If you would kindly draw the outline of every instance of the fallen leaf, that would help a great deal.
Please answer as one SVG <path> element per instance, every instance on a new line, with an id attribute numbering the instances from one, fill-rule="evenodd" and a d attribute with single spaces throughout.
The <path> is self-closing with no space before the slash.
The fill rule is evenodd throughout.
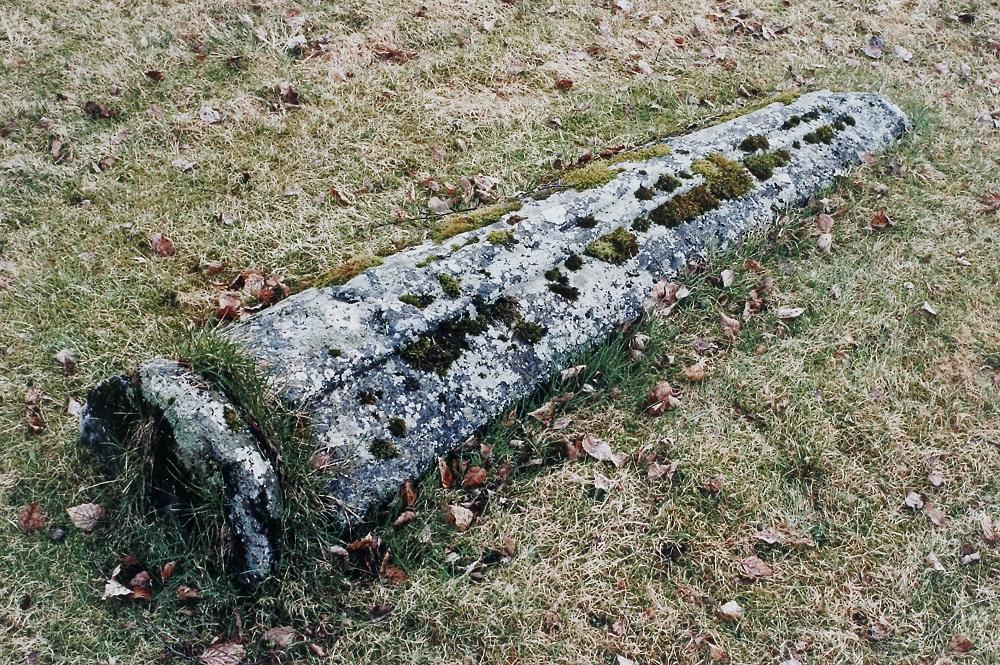
<path id="1" fill-rule="evenodd" d="M 414 511 L 407 510 L 402 512 L 394 521 L 392 525 L 395 528 L 400 528 L 414 521 L 417 515 Z"/>
<path id="2" fill-rule="evenodd" d="M 221 118 L 220 113 L 210 106 L 204 106 L 199 110 L 198 116 L 201 121 L 207 124 L 214 124 L 220 122 Z"/>
<path id="3" fill-rule="evenodd" d="M 740 577 L 752 582 L 762 577 L 769 577 L 773 575 L 773 570 L 771 566 L 756 556 L 749 556 L 739 562 Z"/>
<path id="4" fill-rule="evenodd" d="M 706 377 L 708 372 L 707 367 L 707 358 L 702 355 L 694 365 L 683 367 L 682 372 L 686 380 L 697 383 L 703 381 Z"/>
<path id="5" fill-rule="evenodd" d="M 68 415 L 79 417 L 82 411 L 82 406 L 77 400 L 72 397 L 69 397 L 67 403 L 67 407 L 66 411 Z"/>
<path id="6" fill-rule="evenodd" d="M 36 387 L 29 387 L 26 391 L 25 395 L 26 421 L 29 432 L 33 434 L 41 434 L 45 428 L 45 424 L 41 408 L 42 393 L 40 389 Z"/>
<path id="7" fill-rule="evenodd" d="M 834 224 L 834 220 L 832 216 L 826 213 L 821 213 L 816 218 L 815 222 L 820 232 L 826 234 L 831 233 Z"/>
<path id="8" fill-rule="evenodd" d="M 466 531 L 471 527 L 475 520 L 475 516 L 472 511 L 462 506 L 455 504 L 449 505 L 450 517 L 449 521 L 453 523 L 456 528 L 461 531 Z"/>
<path id="9" fill-rule="evenodd" d="M 921 306 L 920 311 L 929 316 L 934 317 L 938 316 L 937 310 L 928 301 L 924 301 Z"/>
<path id="10" fill-rule="evenodd" d="M 909 50 L 904 47 L 897 45 L 893 45 L 892 50 L 893 54 L 900 60 L 904 62 L 910 62 L 913 57 L 913 53 Z"/>
<path id="11" fill-rule="evenodd" d="M 114 578 L 107 580 L 101 600 L 107 600 L 113 598 L 131 596 L 133 591 L 114 579 Z"/>
<path id="12" fill-rule="evenodd" d="M 53 358 L 62 368 L 64 376 L 69 376 L 74 373 L 76 366 L 76 357 L 73 351 L 65 347 L 55 354 Z"/>
<path id="13" fill-rule="evenodd" d="M 799 317 L 806 311 L 805 308 L 797 307 L 779 307 L 776 311 L 776 315 L 779 319 L 786 320 L 794 319 Z"/>
<path id="14" fill-rule="evenodd" d="M 925 503 L 922 509 L 923 512 L 932 523 L 934 526 L 943 527 L 946 523 L 947 519 L 944 512 L 930 503 Z"/>
<path id="15" fill-rule="evenodd" d="M 23 505 L 19 510 L 18 519 L 18 526 L 22 533 L 28 534 L 38 530 L 44 528 L 47 520 L 45 513 L 39 503 L 34 502 Z"/>
<path id="16" fill-rule="evenodd" d="M 171 161 L 172 166 L 183 172 L 188 172 L 194 169 L 196 165 L 195 162 L 179 157 Z"/>
<path id="17" fill-rule="evenodd" d="M 176 571 L 177 565 L 177 561 L 168 561 L 161 566 L 159 573 L 161 582 L 165 582 L 171 578 Z"/>
<path id="18" fill-rule="evenodd" d="M 245 648 L 241 644 L 234 642 L 226 642 L 215 644 L 210 646 L 201 654 L 200 659 L 203 665 L 240 665 L 246 656 Z"/>
<path id="19" fill-rule="evenodd" d="M 94 503 L 85 503 L 65 509 L 74 525 L 83 532 L 88 534 L 92 532 L 107 515 L 106 509 L 101 505 Z"/>
<path id="20" fill-rule="evenodd" d="M 982 538 L 987 545 L 993 546 L 1000 542 L 1000 534 L 991 516 L 983 514 L 980 519 L 980 523 L 982 531 Z"/>
<path id="21" fill-rule="evenodd" d="M 615 481 L 608 477 L 598 472 L 595 472 L 593 482 L 595 489 L 608 494 L 616 485 Z"/>
<path id="22" fill-rule="evenodd" d="M 159 232 L 150 233 L 149 240 L 150 248 L 155 255 L 161 257 L 171 257 L 175 255 L 176 251 L 172 240 L 167 236 Z"/>
<path id="23" fill-rule="evenodd" d="M 734 340 L 740 329 L 741 325 L 739 321 L 730 317 L 724 312 L 720 311 L 719 315 L 720 323 L 724 335 L 727 339 Z"/>
<path id="24" fill-rule="evenodd" d="M 949 646 L 950 650 L 954 653 L 961 654 L 966 654 L 974 649 L 974 644 L 970 638 L 961 634 L 955 634 L 951 640 Z"/>
<path id="25" fill-rule="evenodd" d="M 484 468 L 477 466 L 468 468 L 463 478 L 462 487 L 465 489 L 472 489 L 480 487 L 486 482 L 487 476 L 486 470 Z"/>
<path id="26" fill-rule="evenodd" d="M 924 500 L 920 494 L 914 491 L 910 491 L 904 499 L 904 504 L 909 508 L 916 510 L 923 508 L 924 504 Z"/>
<path id="27" fill-rule="evenodd" d="M 680 301 L 687 297 L 690 293 L 689 289 L 684 285 L 664 279 L 654 284 L 649 296 L 646 301 L 646 309 L 667 316 L 674 310 Z"/>
<path id="28" fill-rule="evenodd" d="M 339 188 L 335 187 L 330 187 L 328 191 L 331 198 L 339 204 L 343 206 L 349 206 L 353 205 L 353 199 Z"/>
<path id="29" fill-rule="evenodd" d="M 937 555 L 933 553 L 929 553 L 925 559 L 926 563 L 934 570 L 938 572 L 945 572 L 945 568 Z"/>
<path id="30" fill-rule="evenodd" d="M 408 576 L 402 568 L 389 563 L 389 557 L 387 553 L 379 569 L 379 577 L 393 585 L 400 585 L 408 581 Z"/>
<path id="31" fill-rule="evenodd" d="M 555 87 L 560 90 L 568 90 L 572 87 L 574 83 L 572 79 L 563 77 L 565 78 L 560 78 L 555 81 Z"/>
<path id="32" fill-rule="evenodd" d="M 652 463 L 647 469 L 647 480 L 671 480 L 679 467 L 679 463 L 675 461 L 668 464 Z"/>
<path id="33" fill-rule="evenodd" d="M 744 615 L 744 610 L 734 599 L 719 606 L 717 613 L 721 619 L 733 621 L 739 621 Z"/>
<path id="34" fill-rule="evenodd" d="M 927 477 L 928 481 L 933 487 L 938 488 L 944 484 L 945 480 L 943 472 L 938 468 L 934 468 L 929 472 Z"/>
<path id="35" fill-rule="evenodd" d="M 723 287 L 726 288 L 730 287 L 733 283 L 735 278 L 734 271 L 730 269 L 724 269 L 721 273 L 721 279 Z"/>
<path id="36" fill-rule="evenodd" d="M 285 649 L 292 645 L 298 639 L 298 633 L 292 627 L 283 626 L 269 629 L 263 634 L 263 638 L 278 648 Z"/>
<path id="37" fill-rule="evenodd" d="M 238 295 L 228 292 L 219 293 L 218 300 L 218 304 L 215 313 L 216 317 L 223 321 L 239 319 L 242 303 Z"/>
<path id="38" fill-rule="evenodd" d="M 181 585 L 176 588 L 175 594 L 178 601 L 185 602 L 190 602 L 199 600 L 203 597 L 199 590 L 191 586 L 185 585 Z"/>
<path id="39" fill-rule="evenodd" d="M 826 253 L 831 253 L 834 239 L 831 233 L 824 233 L 817 237 L 817 247 L 822 251 Z"/>
<path id="40" fill-rule="evenodd" d="M 86 102 L 84 106 L 84 111 L 93 119 L 111 119 L 115 115 L 106 104 L 92 100 Z"/>
<path id="41" fill-rule="evenodd" d="M 164 72 L 157 70 L 147 70 L 144 75 L 149 79 L 155 82 L 162 82 L 165 78 Z"/>
<path id="42" fill-rule="evenodd" d="M 416 503 L 418 496 L 415 483 L 412 479 L 408 479 L 401 484 L 400 493 L 401 499 L 404 507 L 411 507 Z"/>
<path id="43" fill-rule="evenodd" d="M 895 224 L 885 209 L 883 209 L 873 215 L 869 221 L 869 229 L 875 231 L 880 231 L 888 229 Z"/>
<path id="44" fill-rule="evenodd" d="M 447 462 L 443 457 L 438 457 L 437 462 L 438 466 L 440 483 L 443 488 L 447 489 L 452 487 L 454 483 L 454 475 Z"/>
<path id="45" fill-rule="evenodd" d="M 874 35 L 871 35 L 862 48 L 864 54 L 873 59 L 880 59 L 883 55 L 884 41 L 882 37 Z"/>
<path id="46" fill-rule="evenodd" d="M 627 459 L 625 455 L 613 452 L 609 444 L 602 439 L 590 434 L 585 434 L 581 441 L 581 445 L 584 451 L 590 456 L 601 461 L 609 461 L 616 467 L 621 467 Z"/>
<path id="47" fill-rule="evenodd" d="M 649 415 L 654 416 L 659 416 L 668 411 L 673 409 L 680 404 L 680 400 L 677 396 L 677 392 L 673 389 L 667 381 L 659 381 L 651 388 L 644 406 L 644 412 Z"/>
<path id="48" fill-rule="evenodd" d="M 995 213 L 1000 211 L 1000 192 L 986 192 L 981 196 L 980 200 L 983 206 L 983 210 L 988 213 Z"/>

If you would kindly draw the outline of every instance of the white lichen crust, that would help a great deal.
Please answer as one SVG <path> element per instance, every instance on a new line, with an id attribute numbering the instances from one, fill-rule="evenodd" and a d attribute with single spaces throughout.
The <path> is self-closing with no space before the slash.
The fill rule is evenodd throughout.
<path id="1" fill-rule="evenodd" d="M 540 200 L 531 199 L 490 226 L 460 234 L 440 244 L 429 242 L 391 257 L 341 286 L 307 290 L 228 329 L 224 334 L 255 358 L 282 399 L 309 417 L 317 446 L 330 460 L 329 505 L 346 526 L 363 519 L 371 508 L 394 493 L 405 479 L 417 477 L 482 426 L 501 415 L 511 403 L 528 395 L 575 355 L 604 340 L 618 325 L 637 319 L 654 284 L 714 250 L 729 248 L 832 183 L 867 152 L 875 152 L 894 142 L 906 129 L 906 116 L 886 99 L 874 94 L 816 92 L 788 104 L 776 103 L 729 122 L 661 142 L 670 149 L 661 157 L 613 164 L 618 173 L 608 182 L 584 191 L 565 189 Z M 218 404 L 204 388 L 192 393 L 192 380 L 161 369 L 143 374 L 143 395 L 163 406 L 192 470 L 202 459 L 241 450 L 233 433 L 220 426 Z M 749 174 L 738 164 L 752 154 L 742 142 L 750 136 L 767 138 L 767 150 L 781 156 L 763 179 L 750 177 L 752 184 L 674 223 L 662 212 L 710 186 L 703 160 L 710 155 L 737 167 L 745 185 Z M 623 255 L 609 258 L 591 244 L 615 231 L 631 243 Z M 258 482 L 253 463 L 243 461 L 245 483 Z M 248 521 L 237 509 L 234 519 Z"/>

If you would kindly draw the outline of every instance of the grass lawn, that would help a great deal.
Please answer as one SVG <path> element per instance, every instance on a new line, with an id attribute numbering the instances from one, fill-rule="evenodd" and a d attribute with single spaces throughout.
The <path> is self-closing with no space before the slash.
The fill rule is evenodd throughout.
<path id="1" fill-rule="evenodd" d="M 121 663 L 247 662 L 538 663 L 929 663 L 1000 662 L 1000 417 L 1000 228 L 996 195 L 1000 190 L 1000 10 L 987 0 L 858 2 L 705 2 L 488 0 L 483 2 L 290 2 L 13 0 L 0 6 L 0 569 L 0 663 Z M 109 482 L 76 450 L 76 419 L 66 408 L 100 379 L 183 347 L 192 332 L 214 325 L 219 287 L 247 269 L 278 276 L 294 291 L 344 270 L 344 266 L 431 236 L 441 223 L 427 206 L 478 174 L 496 179 L 498 196 L 531 190 L 583 155 L 713 123 L 783 92 L 825 88 L 882 92 L 909 113 L 915 129 L 891 152 L 857 169 L 823 199 L 685 280 L 693 292 L 670 317 L 645 322 L 584 359 L 582 376 L 552 385 L 552 394 L 572 391 L 556 430 L 527 415 L 547 394 L 485 433 L 468 459 L 487 468 L 491 502 L 474 527 L 462 533 L 443 521 L 442 506 L 469 495 L 425 478 L 409 525 L 393 528 L 399 504 L 378 517 L 375 531 L 394 566 L 377 575 L 344 564 L 339 537 L 310 512 L 309 482 L 291 490 L 290 549 L 277 578 L 253 595 L 241 594 L 218 570 L 225 542 L 216 528 L 194 534 L 154 515 L 135 468 Z M 156 577 L 149 600 L 101 599 L 109 573 L 128 555 Z M 630 456 L 621 467 L 557 453 L 587 434 Z M 764 277 L 774 280 L 763 309 L 727 338 L 718 312 L 737 318 Z M 73 527 L 64 509 L 88 501 L 107 507 L 107 521 L 90 536 Z M 680 404 L 658 418 L 642 413 L 648 390 L 663 379 L 680 390 Z M 25 416 L 28 387 L 41 389 L 42 432 L 29 432 Z M 34 501 L 47 516 L 45 528 L 22 534 L 19 511 Z M 816 216 L 825 210 L 834 218 L 830 252 L 820 249 Z M 76 353 L 76 371 L 67 375 L 52 356 L 64 348 Z M 172 239 L 173 257 L 150 251 L 153 232 Z M 234 645 L 229 661 L 204 653 L 213 641 Z M 691 382 L 683 371 L 702 356 L 707 375 Z M 869 220 L 884 209 L 894 225 L 872 233 Z M 796 320 L 777 319 L 781 305 L 806 309 Z M 158 568 L 171 560 L 178 568 L 161 586 Z M 740 619 L 719 610 L 732 600 L 743 610 Z M 180 587 L 197 590 L 198 600 L 178 600 Z M 51 527 L 66 528 L 65 542 L 53 542 Z"/>

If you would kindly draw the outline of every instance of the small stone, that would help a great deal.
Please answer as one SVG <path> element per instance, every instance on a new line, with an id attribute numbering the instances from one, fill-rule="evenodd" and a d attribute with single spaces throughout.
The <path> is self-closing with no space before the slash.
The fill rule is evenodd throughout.
<path id="1" fill-rule="evenodd" d="M 51 542 L 58 544 L 64 543 L 67 533 L 63 528 L 59 527 L 54 527 L 49 531 L 48 536 Z"/>

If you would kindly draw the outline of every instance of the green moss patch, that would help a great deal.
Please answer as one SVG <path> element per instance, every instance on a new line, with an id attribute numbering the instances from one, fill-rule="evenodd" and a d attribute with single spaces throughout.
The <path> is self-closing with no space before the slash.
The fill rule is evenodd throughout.
<path id="1" fill-rule="evenodd" d="M 584 262 L 582 258 L 578 255 L 572 254 L 565 260 L 563 264 L 568 270 L 572 271 L 576 271 L 582 268 Z"/>
<path id="2" fill-rule="evenodd" d="M 478 308 L 482 316 L 488 320 L 501 322 L 510 329 L 516 339 L 531 344 L 535 344 L 542 339 L 547 332 L 547 327 L 524 319 L 517 301 L 509 297 L 502 297 L 492 304 Z"/>
<path id="3" fill-rule="evenodd" d="M 702 159 L 697 160 L 693 163 L 691 168 L 693 172 L 705 178 L 707 187 L 712 194 L 721 201 L 736 198 L 750 191 L 754 186 L 754 182 L 748 171 L 738 162 L 731 160 L 719 153 L 713 153 Z"/>
<path id="4" fill-rule="evenodd" d="M 407 429 L 406 423 L 404 419 L 399 417 L 391 417 L 388 422 L 388 428 L 391 434 L 396 437 L 402 437 L 406 435 Z"/>
<path id="5" fill-rule="evenodd" d="M 627 162 L 639 162 L 665 156 L 670 154 L 672 150 L 669 146 L 663 143 L 658 143 L 619 153 L 606 161 L 610 164 L 617 164 Z"/>
<path id="6" fill-rule="evenodd" d="M 743 164 L 759 181 L 765 181 L 772 177 L 775 168 L 787 165 L 790 160 L 790 154 L 786 149 L 772 151 L 759 153 L 751 155 L 743 160 Z"/>
<path id="7" fill-rule="evenodd" d="M 563 174 L 561 178 L 562 183 L 569 188 L 581 191 L 604 185 L 612 180 L 620 174 L 621 170 L 610 169 L 606 163 L 597 161 L 580 168 L 569 171 Z"/>
<path id="8" fill-rule="evenodd" d="M 620 227 L 588 244 L 584 252 L 587 255 L 612 264 L 621 264 L 638 254 L 638 245 L 635 235 L 624 228 Z"/>
<path id="9" fill-rule="evenodd" d="M 514 235 L 512 231 L 507 230 L 499 231 L 491 231 L 486 237 L 487 242 L 494 245 L 510 246 L 516 243 Z"/>
<path id="10" fill-rule="evenodd" d="M 400 454 L 398 447 L 390 440 L 379 438 L 375 438 L 369 445 L 369 451 L 375 458 L 384 460 L 397 458 Z"/>
<path id="11" fill-rule="evenodd" d="M 467 337 L 482 334 L 486 328 L 486 320 L 480 317 L 464 317 L 454 321 L 444 322 L 435 330 L 422 336 L 418 340 L 400 350 L 400 356 L 403 361 L 418 369 L 444 376 L 450 367 L 468 347 Z"/>
<path id="12" fill-rule="evenodd" d="M 459 296 L 461 292 L 461 281 L 459 278 L 443 273 L 439 273 L 436 277 L 444 293 L 451 298 L 455 298 Z"/>
<path id="13" fill-rule="evenodd" d="M 445 220 L 432 234 L 432 239 L 441 242 L 459 234 L 486 226 L 500 220 L 504 215 L 519 210 L 522 206 L 521 201 L 508 201 L 472 211 L 454 215 Z"/>
<path id="14" fill-rule="evenodd" d="M 680 180 L 672 175 L 664 172 L 657 180 L 655 184 L 655 188 L 669 193 L 680 187 L 682 184 Z"/>
<path id="15" fill-rule="evenodd" d="M 674 197 L 652 211 L 650 217 L 653 222 L 659 225 L 671 228 L 690 220 L 704 213 L 719 207 L 720 203 L 719 199 L 714 196 L 706 185 L 702 184 Z"/>
<path id="16" fill-rule="evenodd" d="M 817 144 L 821 143 L 826 144 L 831 144 L 836 134 L 836 130 L 830 125 L 823 125 L 803 136 L 804 141 L 811 144 Z"/>
<path id="17" fill-rule="evenodd" d="M 635 193 L 635 197 L 639 200 L 643 201 L 647 201 L 651 200 L 655 195 L 655 191 L 651 188 L 647 186 L 640 184 Z"/>
<path id="18" fill-rule="evenodd" d="M 399 300 L 405 303 L 421 309 L 427 307 L 435 301 L 435 297 L 429 294 L 404 294 L 399 296 Z"/>
<path id="19" fill-rule="evenodd" d="M 739 145 L 739 149 L 745 152 L 755 152 L 761 150 L 767 150 L 770 144 L 766 136 L 758 134 L 752 134 L 744 138 Z"/>

